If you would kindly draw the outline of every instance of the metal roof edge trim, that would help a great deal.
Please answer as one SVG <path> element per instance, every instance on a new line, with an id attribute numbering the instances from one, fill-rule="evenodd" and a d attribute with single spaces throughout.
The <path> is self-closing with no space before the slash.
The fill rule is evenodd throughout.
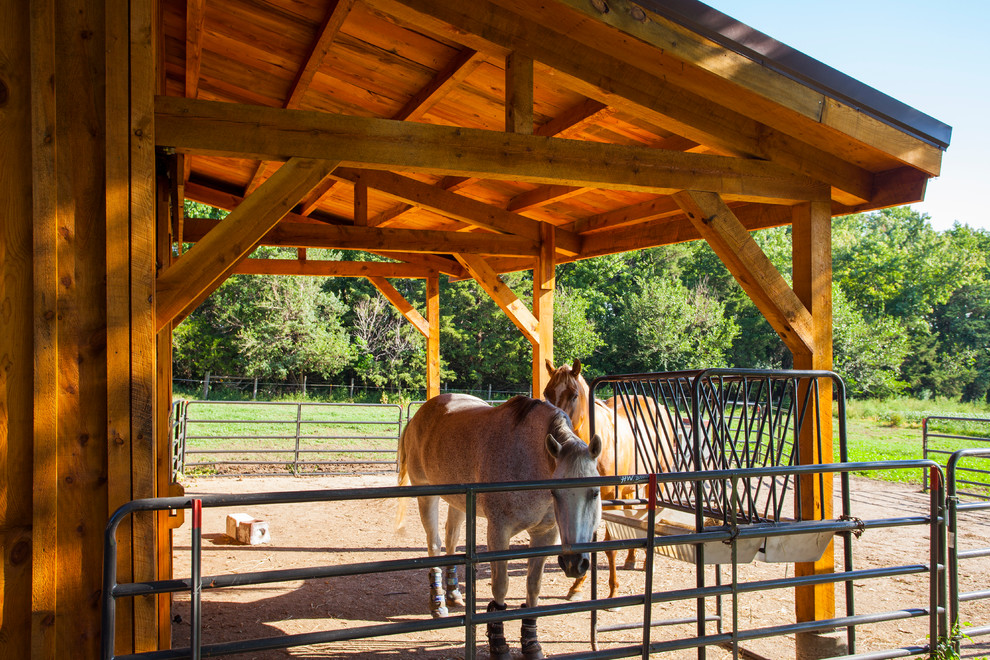
<path id="1" fill-rule="evenodd" d="M 645 9 L 666 18 L 750 59 L 793 79 L 808 85 L 820 92 L 849 104 L 855 108 L 942 149 L 948 148 L 951 138 L 952 127 L 809 56 L 697 0 L 633 0 Z"/>

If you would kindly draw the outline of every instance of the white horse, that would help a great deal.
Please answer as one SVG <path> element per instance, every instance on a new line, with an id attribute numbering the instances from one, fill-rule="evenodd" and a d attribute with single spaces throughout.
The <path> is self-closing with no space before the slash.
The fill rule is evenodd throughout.
<path id="1" fill-rule="evenodd" d="M 444 394 L 427 401 L 411 420 L 400 439 L 398 453 L 399 485 L 428 485 L 501 482 L 598 477 L 596 460 L 603 447 L 597 435 L 587 446 L 572 430 L 569 419 L 557 408 L 539 400 L 518 396 L 495 409 L 476 397 L 460 394 Z M 598 487 L 482 493 L 477 496 L 477 514 L 487 519 L 487 540 L 489 551 L 507 550 L 512 537 L 528 530 L 531 547 L 555 545 L 562 538 L 562 546 L 591 542 L 599 524 L 602 509 Z M 421 518 L 427 537 L 430 557 L 441 553 L 439 526 L 439 497 L 418 497 Z M 455 553 L 465 516 L 465 496 L 443 496 L 449 505 L 446 526 L 446 553 Z M 508 579 L 505 561 L 496 561 L 491 566 L 493 600 L 487 611 L 504 610 Z M 528 559 L 526 607 L 536 607 L 546 556 Z M 538 639 L 535 618 L 522 619 L 522 651 L 527 660 L 544 657 Z M 489 651 L 492 659 L 507 660 L 511 657 L 501 622 L 488 624 Z M 567 577 L 582 577 L 590 566 L 590 555 L 565 552 L 557 560 Z M 461 604 L 456 569 L 447 569 L 446 596 L 447 604 Z M 405 507 L 400 501 L 396 527 L 402 526 Z M 438 594 L 433 616 L 439 616 L 442 605 Z"/>

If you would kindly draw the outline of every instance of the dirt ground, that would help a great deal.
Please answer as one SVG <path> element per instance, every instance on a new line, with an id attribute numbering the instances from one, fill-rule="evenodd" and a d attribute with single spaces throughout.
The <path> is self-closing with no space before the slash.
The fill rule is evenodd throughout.
<path id="1" fill-rule="evenodd" d="M 404 536 L 393 530 L 397 501 L 376 500 L 287 506 L 203 509 L 203 575 L 347 564 L 425 555 L 425 538 L 414 502 L 409 502 Z M 427 575 L 422 570 L 208 590 L 203 595 L 203 644 L 429 619 Z M 464 629 L 455 629 L 308 646 L 233 657 L 272 658 L 326 658 L 438 659 L 464 658 Z M 369 476 L 203 478 L 186 484 L 186 494 L 263 492 L 393 486 L 395 474 Z M 855 569 L 928 563 L 928 531 L 924 526 L 868 530 L 853 543 Z M 853 516 L 867 520 L 924 515 L 929 499 L 919 488 L 853 477 L 852 484 Z M 856 613 L 875 613 L 927 606 L 928 588 L 925 574 L 855 582 Z M 783 589 L 739 596 L 738 629 L 743 630 L 794 622 L 794 591 Z M 540 638 L 547 656 L 590 651 L 590 614 L 584 613 L 540 618 Z M 921 617 L 862 626 L 856 635 L 858 653 L 927 643 L 927 618 Z M 225 515 L 240 511 L 269 522 L 272 542 L 258 546 L 238 545 L 225 535 Z M 695 586 L 694 565 L 660 556 L 655 561 L 655 592 Z M 959 533 L 961 549 L 990 547 L 990 514 L 969 514 Z M 793 637 L 749 641 L 743 645 L 749 658 L 794 658 Z M 960 571 L 964 591 L 990 588 L 990 558 L 966 560 Z M 571 582 L 550 559 L 544 576 L 541 604 L 561 603 Z M 793 565 L 755 562 L 739 566 L 739 582 L 778 578 L 793 574 Z M 173 647 L 187 647 L 189 642 L 189 595 L 174 595 Z M 175 577 L 189 576 L 190 534 L 188 523 L 175 532 Z M 693 617 L 694 600 L 654 604 L 653 621 Z M 525 595 L 525 561 L 510 562 L 509 606 L 520 607 Z M 640 644 L 642 629 L 598 632 L 601 649 Z M 643 593 L 645 575 L 641 551 L 636 570 L 620 570 L 621 596 Z M 599 614 L 599 628 L 643 621 L 642 606 Z M 990 625 L 990 600 L 964 603 L 962 620 L 977 625 Z M 695 624 L 652 628 L 651 640 L 662 641 L 693 636 Z M 482 611 L 490 599 L 489 568 L 479 566 L 477 603 Z M 506 637 L 519 658 L 519 621 L 506 623 Z M 599 553 L 600 597 L 607 596 L 605 555 Z M 722 619 L 725 632 L 732 629 L 732 602 L 726 598 Z M 990 644 L 981 643 L 963 657 L 990 656 Z M 479 657 L 488 657 L 483 626 L 477 632 Z M 732 658 L 730 651 L 711 646 L 707 658 Z M 668 658 L 697 658 L 696 650 L 663 653 Z M 837 587 L 837 610 L 842 614 L 843 590 Z M 706 584 L 714 583 L 714 567 L 707 568 Z M 485 542 L 483 522 L 478 529 L 479 546 Z M 523 546 L 529 541 L 523 534 L 513 544 Z M 723 568 L 723 582 L 730 580 L 729 568 Z M 709 623 L 708 634 L 716 633 L 715 623 Z M 707 609 L 714 614 L 714 598 Z"/>

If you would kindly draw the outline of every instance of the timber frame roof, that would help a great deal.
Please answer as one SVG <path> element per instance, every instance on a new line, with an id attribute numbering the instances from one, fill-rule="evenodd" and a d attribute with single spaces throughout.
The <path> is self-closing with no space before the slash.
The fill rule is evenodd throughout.
<path id="1" fill-rule="evenodd" d="M 289 160 L 311 185 L 289 201 L 288 183 L 271 183 L 269 200 L 282 195 L 286 208 L 254 228 L 263 244 L 367 250 L 460 277 L 468 273 L 451 255 L 482 255 L 495 273 L 534 267 L 546 226 L 552 225 L 556 262 L 702 238 L 677 196 L 684 189 L 718 194 L 747 230 L 790 224 L 794 205 L 828 201 L 833 216 L 921 201 L 928 179 L 938 175 L 949 127 L 693 0 L 470 0 L 163 0 L 164 93 L 156 101 L 155 140 L 159 147 L 184 155 L 180 176 L 186 198 L 233 210 Z M 176 240 L 201 241 L 216 223 L 186 219 Z"/>

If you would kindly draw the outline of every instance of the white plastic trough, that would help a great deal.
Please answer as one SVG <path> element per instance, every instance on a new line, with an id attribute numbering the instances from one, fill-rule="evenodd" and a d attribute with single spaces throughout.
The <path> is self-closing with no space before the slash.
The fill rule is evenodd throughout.
<path id="1" fill-rule="evenodd" d="M 783 536 L 741 538 L 736 540 L 736 563 L 749 563 L 755 560 L 772 563 L 814 562 L 821 558 L 833 535 L 832 531 L 795 534 Z M 602 512 L 610 537 L 614 539 L 646 539 L 648 511 L 642 507 L 632 509 L 608 510 Z M 657 509 L 655 532 L 661 536 L 695 533 L 695 518 L 693 514 L 671 509 Z M 732 544 L 724 541 L 711 541 L 703 543 L 705 564 L 723 564 L 732 563 Z M 692 544 L 669 546 L 656 546 L 656 553 L 692 563 L 696 561 L 696 545 Z M 721 527 L 717 524 L 705 527 Z"/>

